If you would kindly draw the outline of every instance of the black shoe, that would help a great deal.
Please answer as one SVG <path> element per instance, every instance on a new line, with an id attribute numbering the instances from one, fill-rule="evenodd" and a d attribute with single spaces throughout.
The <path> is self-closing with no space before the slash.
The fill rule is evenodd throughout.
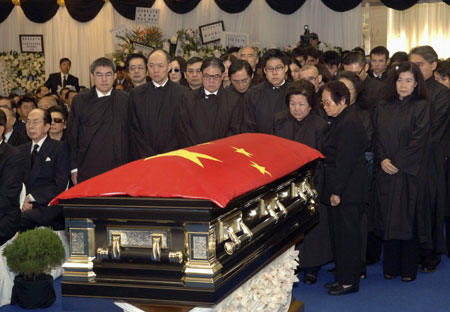
<path id="1" fill-rule="evenodd" d="M 434 266 L 424 267 L 423 265 L 420 271 L 423 273 L 432 273 L 437 271 L 438 269 L 438 265 Z"/>
<path id="2" fill-rule="evenodd" d="M 304 284 L 305 284 L 309 285 L 314 284 L 317 282 L 317 275 L 308 273 L 304 275 L 303 280 Z"/>
<path id="3" fill-rule="evenodd" d="M 397 276 L 396 274 L 384 274 L 384 279 L 389 280 L 391 280 Z"/>
<path id="4" fill-rule="evenodd" d="M 402 282 L 411 282 L 415 280 L 417 278 L 415 277 L 411 277 L 405 276 L 401 278 Z"/>
<path id="5" fill-rule="evenodd" d="M 336 270 L 336 268 L 334 267 L 332 268 L 328 270 L 327 269 L 327 273 L 331 274 L 335 274 Z"/>
<path id="6" fill-rule="evenodd" d="M 325 289 L 328 289 L 329 290 L 337 287 L 338 285 L 339 287 L 339 283 L 336 281 L 328 283 L 326 283 L 324 285 Z"/>
<path id="7" fill-rule="evenodd" d="M 328 294 L 331 295 L 337 296 L 340 295 L 344 295 L 357 292 L 359 291 L 359 285 L 357 284 L 355 284 L 349 287 L 345 288 L 344 289 L 343 285 L 338 285 L 337 287 L 330 289 L 329 288 Z"/>

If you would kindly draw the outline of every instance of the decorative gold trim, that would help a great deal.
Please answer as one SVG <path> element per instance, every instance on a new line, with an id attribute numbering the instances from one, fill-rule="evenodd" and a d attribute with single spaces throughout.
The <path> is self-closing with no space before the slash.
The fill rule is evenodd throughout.
<path id="1" fill-rule="evenodd" d="M 57 0 L 57 4 L 61 7 L 64 7 L 65 5 L 65 0 Z"/>
<path id="2" fill-rule="evenodd" d="M 20 6 L 20 0 L 12 0 L 12 3 L 16 6 Z"/>

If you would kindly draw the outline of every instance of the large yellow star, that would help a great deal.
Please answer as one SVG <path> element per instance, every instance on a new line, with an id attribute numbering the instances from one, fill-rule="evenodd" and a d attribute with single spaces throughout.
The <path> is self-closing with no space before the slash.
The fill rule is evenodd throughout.
<path id="1" fill-rule="evenodd" d="M 220 162 L 222 162 L 222 161 L 212 157 L 205 154 L 198 153 L 189 151 L 184 149 L 181 149 L 177 150 L 162 154 L 146 158 L 145 160 L 162 157 L 175 156 L 181 157 L 189 160 L 195 163 L 203 168 L 204 167 L 199 158 L 202 158 Z"/>
<path id="2" fill-rule="evenodd" d="M 251 162 L 252 164 L 250 165 L 260 171 L 263 175 L 266 173 L 270 176 L 272 177 L 272 175 L 265 169 L 266 168 L 259 165 L 252 161 Z"/>
<path id="3" fill-rule="evenodd" d="M 248 152 L 243 148 L 237 148 L 232 146 L 233 150 L 234 148 L 236 152 L 239 153 L 240 153 L 250 158 L 254 155 Z"/>

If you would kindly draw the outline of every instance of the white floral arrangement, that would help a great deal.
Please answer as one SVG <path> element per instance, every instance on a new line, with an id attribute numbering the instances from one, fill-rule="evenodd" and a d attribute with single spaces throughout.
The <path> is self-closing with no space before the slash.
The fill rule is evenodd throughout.
<path id="1" fill-rule="evenodd" d="M 0 60 L 5 64 L 7 75 L 7 85 L 8 93 L 14 92 L 25 93 L 35 91 L 40 86 L 44 85 L 45 81 L 44 56 L 42 53 L 21 53 L 14 51 L 0 53 Z"/>
<path id="2" fill-rule="evenodd" d="M 187 60 L 192 57 L 198 57 L 203 58 L 212 56 L 219 57 L 226 52 L 226 48 L 222 46 L 215 43 L 211 43 L 206 45 L 202 44 L 201 38 L 198 30 L 186 29 L 182 29 L 177 31 L 177 35 L 172 37 L 168 40 L 171 45 L 176 45 L 177 49 L 175 52 L 176 55 L 181 55 Z"/>
<path id="3" fill-rule="evenodd" d="M 292 289 L 294 283 L 300 281 L 295 273 L 295 269 L 297 268 L 299 259 L 298 254 L 299 252 L 292 247 L 279 257 L 273 261 L 257 274 L 250 279 L 215 307 L 212 311 L 228 312 L 241 311 L 239 312 L 252 311 L 275 312 L 287 311 L 290 305 Z"/>

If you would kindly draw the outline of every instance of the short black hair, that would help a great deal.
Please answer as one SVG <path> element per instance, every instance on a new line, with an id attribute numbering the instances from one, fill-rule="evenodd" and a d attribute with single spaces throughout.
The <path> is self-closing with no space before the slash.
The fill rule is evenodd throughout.
<path id="1" fill-rule="evenodd" d="M 226 52 L 226 54 L 239 53 L 240 49 L 240 47 L 229 47 Z"/>
<path id="2" fill-rule="evenodd" d="M 186 67 L 195 63 L 201 62 L 202 63 L 203 63 L 203 59 L 199 57 L 195 57 L 197 56 L 193 57 L 192 57 L 187 61 L 186 66 Z"/>
<path id="3" fill-rule="evenodd" d="M 27 102 L 31 102 L 33 103 L 35 107 L 37 107 L 37 103 L 36 101 L 33 97 L 29 97 L 25 96 L 23 97 L 18 101 L 17 106 L 19 108 L 21 107 L 23 103 Z"/>
<path id="4" fill-rule="evenodd" d="M 213 57 L 207 57 L 203 62 L 201 68 L 202 73 L 204 70 L 205 69 L 209 67 L 215 67 L 220 69 L 222 74 L 223 73 L 225 72 L 225 68 L 223 63 L 219 58 Z"/>
<path id="5" fill-rule="evenodd" d="M 430 46 L 427 45 L 423 46 L 419 46 L 414 48 L 410 51 L 409 56 L 411 56 L 411 54 L 415 54 L 419 55 L 423 58 L 429 63 L 437 62 L 438 60 L 438 56 L 434 49 Z"/>
<path id="6" fill-rule="evenodd" d="M 115 74 L 116 70 L 116 67 L 113 61 L 105 57 L 101 57 L 97 59 L 90 65 L 90 73 L 93 74 L 94 74 L 95 69 L 98 67 L 110 67 Z"/>
<path id="7" fill-rule="evenodd" d="M 364 57 L 365 55 L 365 50 L 363 48 L 359 47 L 354 47 L 356 48 L 353 48 L 351 52 L 356 52 L 361 53 Z"/>
<path id="8" fill-rule="evenodd" d="M 310 107 L 312 107 L 314 99 L 315 92 L 315 88 L 313 84 L 309 81 L 304 79 L 301 79 L 301 80 L 293 82 L 287 90 L 285 98 L 286 103 L 289 107 L 290 98 L 292 95 L 296 95 L 299 94 L 305 96 Z"/>
<path id="9" fill-rule="evenodd" d="M 287 54 L 279 49 L 270 49 L 263 55 L 262 60 L 262 68 L 266 68 L 265 67 L 267 63 L 270 59 L 277 59 L 281 60 L 284 65 L 288 65 L 289 61 Z"/>
<path id="10" fill-rule="evenodd" d="M 439 61 L 435 71 L 436 72 L 442 77 L 446 77 L 450 78 L 450 61 L 448 60 L 444 61 Z"/>
<path id="11" fill-rule="evenodd" d="M 384 55 L 386 60 L 386 62 L 389 58 L 389 52 L 387 48 L 383 46 L 378 46 L 374 48 L 370 51 L 370 56 L 374 55 L 372 54 L 379 55 Z"/>
<path id="12" fill-rule="evenodd" d="M 144 62 L 145 66 L 145 70 L 147 70 L 147 59 L 143 54 L 139 53 L 132 53 L 128 55 L 126 62 L 126 71 L 129 72 L 129 64 L 132 59 L 142 59 Z"/>
<path id="13" fill-rule="evenodd" d="M 250 78 L 253 74 L 253 71 L 250 64 L 247 61 L 239 59 L 235 59 L 231 64 L 228 70 L 228 74 L 231 80 L 231 76 L 235 73 L 243 69 L 245 69 Z"/>
<path id="14" fill-rule="evenodd" d="M 412 73 L 417 84 L 413 92 L 416 98 L 423 99 L 429 99 L 426 84 L 423 76 L 421 71 L 417 65 L 409 61 L 400 63 L 394 67 L 389 71 L 388 76 L 386 83 L 386 89 L 385 96 L 386 100 L 391 101 L 398 99 L 398 94 L 397 90 L 396 83 L 401 73 L 406 72 L 410 72 Z"/>
<path id="15" fill-rule="evenodd" d="M 298 58 L 296 57 L 300 56 L 306 60 L 306 54 L 305 49 L 304 49 L 300 47 L 297 47 L 292 50 L 291 55 L 292 56 L 295 58 Z"/>
<path id="16" fill-rule="evenodd" d="M 319 59 L 320 55 L 318 50 L 315 48 L 311 46 L 310 46 L 305 49 L 306 58 L 307 57 L 311 57 L 315 59 Z"/>
<path id="17" fill-rule="evenodd" d="M 342 60 L 342 64 L 345 65 L 359 64 L 362 68 L 363 67 L 367 64 L 364 54 L 362 54 L 359 52 L 351 51 L 353 52 L 348 53 Z"/>
<path id="18" fill-rule="evenodd" d="M 323 90 L 326 90 L 330 92 L 331 98 L 338 106 L 339 104 L 343 97 L 346 101 L 346 104 L 349 105 L 350 103 L 350 93 L 348 89 L 343 82 L 336 80 L 334 80 L 329 82 L 325 85 Z"/>
<path id="19" fill-rule="evenodd" d="M 223 62 L 227 61 L 228 60 L 232 62 L 236 60 L 237 59 L 234 55 L 230 54 L 224 54 L 220 56 L 220 60 Z"/>
<path id="20" fill-rule="evenodd" d="M 68 64 L 71 65 L 71 62 L 69 58 L 65 57 L 64 57 L 60 59 L 59 64 L 60 65 L 64 62 L 66 61 L 70 63 Z"/>
<path id="21" fill-rule="evenodd" d="M 363 88 L 363 84 L 359 76 L 355 73 L 351 71 L 339 71 L 337 74 L 336 79 L 338 80 L 342 79 L 346 79 L 350 81 L 353 85 L 355 89 L 357 96 L 361 93 L 364 87 Z"/>
<path id="22" fill-rule="evenodd" d="M 337 52 L 333 50 L 329 50 L 329 51 L 324 52 L 323 56 L 325 64 L 339 66 L 341 62 L 341 56 Z"/>
<path id="23" fill-rule="evenodd" d="M 400 51 L 393 54 L 390 60 L 390 62 L 389 66 L 392 67 L 392 65 L 393 65 L 397 63 L 405 62 L 409 60 L 408 54 L 407 53 L 403 51 Z"/>
<path id="24" fill-rule="evenodd" d="M 6 127 L 7 119 L 6 114 L 2 111 L 4 110 L 0 110 L 0 126 Z"/>
<path id="25" fill-rule="evenodd" d="M 47 111 L 51 114 L 52 112 L 56 112 L 61 114 L 63 117 L 64 121 L 67 121 L 68 119 L 68 114 L 67 109 L 63 106 L 52 106 L 54 107 L 50 107 Z"/>
<path id="26" fill-rule="evenodd" d="M 182 56 L 176 56 L 172 58 L 171 62 L 177 61 L 180 66 L 181 71 L 184 72 L 186 71 L 187 62 L 186 61 Z"/>

